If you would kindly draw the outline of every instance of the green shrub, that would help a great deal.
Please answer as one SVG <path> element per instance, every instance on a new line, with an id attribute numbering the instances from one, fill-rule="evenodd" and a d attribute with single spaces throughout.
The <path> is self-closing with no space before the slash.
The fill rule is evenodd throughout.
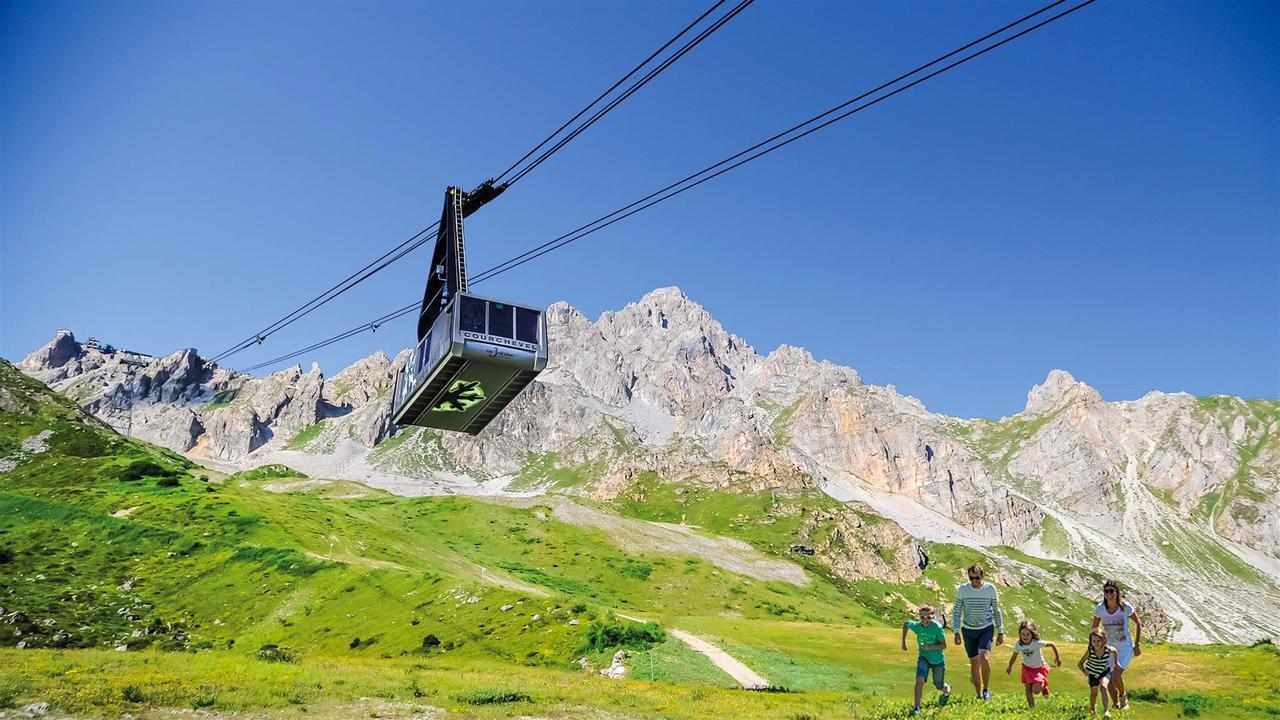
<path id="1" fill-rule="evenodd" d="M 1249 646 L 1252 649 L 1257 649 L 1274 654 L 1280 654 L 1280 647 L 1278 647 L 1275 640 L 1268 638 L 1263 638 L 1256 641 Z"/>
<path id="2" fill-rule="evenodd" d="M 639 580 L 647 580 L 650 576 L 652 572 L 652 566 L 644 562 L 633 560 L 629 560 L 621 567 L 620 572 L 624 576 Z"/>
<path id="3" fill-rule="evenodd" d="M 140 703 L 145 702 L 145 696 L 137 686 L 133 685 L 128 685 L 123 688 L 122 695 L 125 700 L 132 703 Z"/>
<path id="4" fill-rule="evenodd" d="M 1162 696 L 1159 690 L 1154 688 L 1150 689 L 1141 688 L 1139 689 L 1130 689 L 1127 694 L 1130 700 L 1134 700 L 1146 702 L 1159 703 L 1165 702 L 1166 698 Z"/>
<path id="5" fill-rule="evenodd" d="M 19 694 L 19 688 L 7 685 L 0 685 L 0 709 L 15 707 L 17 698 Z"/>
<path id="6" fill-rule="evenodd" d="M 102 435 L 97 431 L 85 426 L 75 425 L 61 426 L 49 443 L 50 447 L 65 455 L 83 458 L 95 458 L 105 456 L 110 453 L 110 448 Z"/>
<path id="7" fill-rule="evenodd" d="M 295 663 L 298 659 L 298 654 L 290 648 L 273 644 L 265 644 L 255 654 L 255 658 L 268 662 L 274 662 Z"/>
<path id="8" fill-rule="evenodd" d="M 167 478 L 177 474 L 150 460 L 136 460 L 124 469 L 119 476 L 119 480 L 125 482 L 135 481 L 145 477 Z"/>
<path id="9" fill-rule="evenodd" d="M 666 635 L 657 623 L 634 623 L 622 624 L 615 621 L 593 623 L 588 629 L 579 650 L 583 655 L 623 648 L 635 650 L 646 650 L 665 641 Z"/>
<path id="10" fill-rule="evenodd" d="M 425 650 L 432 650 L 439 647 L 441 643 L 440 639 L 435 634 L 428 634 L 423 638 L 422 647 Z"/>
<path id="11" fill-rule="evenodd" d="M 217 696 L 210 690 L 205 689 L 197 693 L 193 700 L 193 709 L 197 710 L 213 706 L 217 700 Z"/>
<path id="12" fill-rule="evenodd" d="M 13 553 L 10 549 L 6 548 L 0 548 L 0 564 L 5 564 L 13 561 Z"/>
<path id="13" fill-rule="evenodd" d="M 156 483 L 157 487 L 176 487 L 180 485 L 179 479 L 175 476 L 169 476 L 158 479 Z"/>
<path id="14" fill-rule="evenodd" d="M 534 699 L 526 692 L 489 688 L 480 688 L 473 690 L 453 695 L 454 700 L 471 705 L 483 705 L 519 702 L 530 702 Z"/>
<path id="15" fill-rule="evenodd" d="M 1181 709 L 1181 714 L 1185 717 L 1198 717 L 1203 713 L 1207 713 L 1215 703 L 1214 699 L 1209 696 L 1198 693 L 1189 693 L 1184 695 L 1179 696 L 1176 701 Z"/>
<path id="16" fill-rule="evenodd" d="M 284 548 L 242 546 L 231 556 L 234 561 L 257 562 L 294 576 L 303 577 L 309 576 L 329 566 L 325 562 L 312 559 L 292 549 Z M 257 524 L 262 518 L 256 516 L 247 516 L 239 519 L 247 525 Z"/>
<path id="17" fill-rule="evenodd" d="M 349 648 L 353 650 L 359 650 L 369 647 L 378 642 L 379 638 L 376 636 L 363 639 L 355 636 L 349 644 Z"/>

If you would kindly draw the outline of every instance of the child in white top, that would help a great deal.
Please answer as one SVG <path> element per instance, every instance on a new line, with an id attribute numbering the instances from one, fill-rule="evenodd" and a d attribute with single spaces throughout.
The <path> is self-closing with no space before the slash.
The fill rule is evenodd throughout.
<path id="1" fill-rule="evenodd" d="M 1019 627 L 1019 639 L 1014 648 L 1005 672 L 1010 673 L 1016 658 L 1022 656 L 1022 668 L 1021 679 L 1025 689 L 1028 707 L 1035 707 L 1035 695 L 1042 694 L 1048 697 L 1048 676 L 1049 670 L 1043 658 L 1042 649 L 1046 647 L 1053 649 L 1055 666 L 1061 666 L 1060 656 L 1055 643 L 1041 640 L 1034 622 L 1030 620 L 1022 620 Z"/>

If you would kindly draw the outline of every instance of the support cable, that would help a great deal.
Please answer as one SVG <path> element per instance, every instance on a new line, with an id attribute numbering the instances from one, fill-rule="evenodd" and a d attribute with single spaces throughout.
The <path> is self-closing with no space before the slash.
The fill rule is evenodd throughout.
<path id="1" fill-rule="evenodd" d="M 322 293 L 270 325 L 213 357 L 210 362 L 219 362 L 255 345 L 262 344 L 267 338 L 331 301 L 433 239 L 432 232 L 438 228 L 438 222 L 423 229 Z M 510 185 L 522 178 L 612 110 L 744 9 L 753 0 L 743 0 L 735 8 L 705 29 L 600 110 L 517 173 L 505 186 Z M 665 51 L 724 4 L 727 0 L 718 0 L 714 4 L 601 94 L 594 99 L 490 183 L 496 184 L 544 146 Z"/>
<path id="2" fill-rule="evenodd" d="M 488 269 L 468 282 L 473 285 L 501 274 L 664 201 L 825 128 L 1054 22 L 1096 2 L 1087 0 L 916 79 L 911 82 L 833 117 L 829 116 L 898 82 L 942 62 L 1051 9 L 1062 4 L 1067 0 L 1057 0 L 1043 8 L 875 88 L 774 136 L 581 227 Z M 360 333 L 374 325 L 403 316 L 420 306 L 414 303 L 380 318 L 301 350 L 248 368 L 246 372 L 262 368 L 332 344 Z M 821 119 L 830 118 L 776 144 L 770 144 Z"/>

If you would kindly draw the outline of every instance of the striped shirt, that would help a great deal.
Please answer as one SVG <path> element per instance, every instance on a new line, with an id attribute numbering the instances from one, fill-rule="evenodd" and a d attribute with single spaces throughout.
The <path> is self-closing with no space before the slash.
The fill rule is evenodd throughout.
<path id="1" fill-rule="evenodd" d="M 984 582 L 981 587 L 976 589 L 968 582 L 957 587 L 952 624 L 953 628 L 983 629 L 994 624 L 998 632 L 1003 632 L 1002 614 L 999 608 L 998 594 L 994 585 Z"/>
<path id="2" fill-rule="evenodd" d="M 1110 667 L 1110 649 L 1104 649 L 1103 655 L 1100 656 L 1095 654 L 1092 644 L 1089 644 L 1084 666 L 1086 673 L 1092 676 L 1099 676 L 1107 671 Z"/>

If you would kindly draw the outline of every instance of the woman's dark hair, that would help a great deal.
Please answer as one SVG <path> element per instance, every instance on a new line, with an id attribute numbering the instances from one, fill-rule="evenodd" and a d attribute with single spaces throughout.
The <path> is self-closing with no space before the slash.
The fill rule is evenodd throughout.
<path id="1" fill-rule="evenodd" d="M 1107 603 L 1106 592 L 1109 588 L 1115 591 L 1115 607 L 1117 611 L 1123 606 L 1123 599 L 1120 587 L 1115 580 L 1109 579 L 1104 582 L 1103 589 L 1103 601 L 1104 607 L 1110 607 Z"/>

